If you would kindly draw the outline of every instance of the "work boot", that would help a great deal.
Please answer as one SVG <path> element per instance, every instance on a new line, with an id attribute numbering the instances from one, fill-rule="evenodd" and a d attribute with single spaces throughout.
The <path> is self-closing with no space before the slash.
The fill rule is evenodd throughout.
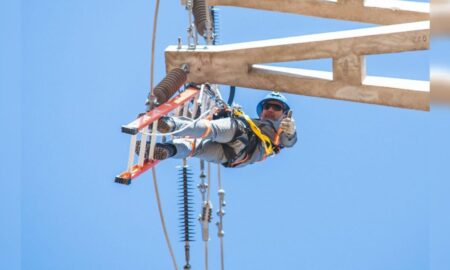
<path id="1" fill-rule="evenodd" d="M 158 132 L 162 133 L 166 133 L 173 132 L 175 129 L 175 125 L 174 121 L 171 117 L 163 116 L 165 117 L 161 117 L 158 121 L 157 128 Z"/>
<path id="2" fill-rule="evenodd" d="M 169 143 L 156 143 L 154 151 L 154 159 L 159 160 L 163 160 L 171 157 L 175 155 L 176 153 L 176 148 L 173 144 Z"/>
<path id="3" fill-rule="evenodd" d="M 163 143 L 156 143 L 155 146 L 154 152 L 153 159 L 158 160 L 163 160 L 173 156 L 176 154 L 176 148 L 173 144 L 169 143 L 161 144 Z M 147 161 L 148 158 L 148 154 L 150 146 L 150 142 L 148 140 L 146 144 L 145 155 L 144 157 Z M 136 144 L 135 152 L 138 156 L 139 154 L 141 141 L 137 141 Z"/>

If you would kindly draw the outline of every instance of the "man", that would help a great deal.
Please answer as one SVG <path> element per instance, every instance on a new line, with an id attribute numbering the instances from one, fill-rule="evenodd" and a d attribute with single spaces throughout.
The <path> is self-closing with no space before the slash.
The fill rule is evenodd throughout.
<path id="1" fill-rule="evenodd" d="M 240 167 L 263 160 L 273 152 L 277 153 L 281 148 L 293 146 L 297 140 L 296 128 L 294 119 L 288 115 L 290 108 L 285 97 L 277 92 L 272 92 L 259 102 L 257 109 L 258 119 L 247 119 L 243 116 L 227 117 L 214 120 L 203 119 L 192 124 L 193 120 L 176 117 L 163 117 L 158 122 L 158 132 L 165 133 L 181 130 L 177 135 L 191 137 L 176 139 L 167 143 L 159 143 L 155 144 L 154 158 L 160 160 L 171 157 L 181 159 L 192 156 L 212 162 L 222 164 L 226 167 Z M 138 142 L 135 152 L 139 151 L 140 142 Z M 250 122 L 255 124 L 253 128 Z M 147 150 L 149 145 L 147 142 Z"/>

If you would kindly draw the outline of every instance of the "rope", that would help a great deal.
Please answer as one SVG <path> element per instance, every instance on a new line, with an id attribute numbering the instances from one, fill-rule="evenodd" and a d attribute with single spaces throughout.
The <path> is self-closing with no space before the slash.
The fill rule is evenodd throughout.
<path id="1" fill-rule="evenodd" d="M 151 58 L 150 81 L 150 92 L 151 96 L 153 94 L 154 74 L 154 59 L 156 43 L 157 22 L 159 7 L 160 0 L 156 0 L 156 3 L 154 17 L 153 26 L 152 41 Z"/>
<path id="2" fill-rule="evenodd" d="M 152 169 L 152 174 L 155 193 L 161 222 L 166 242 L 172 261 L 174 269 L 178 270 L 178 268 L 175 257 L 170 240 L 167 230 L 161 202 L 159 192 L 157 179 L 155 166 Z M 159 5 L 160 1 L 156 0 L 156 4 L 155 9 L 153 25 L 152 42 L 151 57 L 150 80 L 150 95 L 154 94 L 153 93 L 154 75 L 154 63 L 155 47 L 156 39 L 157 21 L 159 9 Z"/>
<path id="3" fill-rule="evenodd" d="M 175 270 L 179 270 L 177 265 L 176 260 L 171 244 L 170 240 L 165 223 L 165 219 L 163 213 L 161 202 L 159 194 L 158 184 L 156 174 L 156 170 L 153 166 L 152 171 L 153 180 L 155 192 L 158 208 L 161 221 L 165 238 L 173 264 Z"/>

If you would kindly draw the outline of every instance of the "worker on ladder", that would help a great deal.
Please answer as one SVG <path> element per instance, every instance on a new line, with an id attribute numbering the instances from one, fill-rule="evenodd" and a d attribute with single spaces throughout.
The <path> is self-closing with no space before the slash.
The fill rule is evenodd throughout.
<path id="1" fill-rule="evenodd" d="M 278 153 L 283 147 L 292 147 L 297 140 L 296 126 L 286 98 L 278 92 L 272 92 L 257 104 L 258 119 L 252 119 L 238 109 L 233 109 L 223 116 L 213 120 L 202 119 L 192 124 L 194 120 L 177 117 L 162 117 L 158 122 L 158 132 L 167 133 L 181 130 L 176 135 L 190 138 L 178 138 L 166 143 L 156 143 L 154 153 L 154 159 L 162 160 L 170 157 L 180 159 L 191 157 L 196 157 L 208 161 L 222 164 L 226 167 L 240 167 L 263 160 L 267 157 Z M 135 151 L 138 153 L 140 148 L 139 140 Z M 150 142 L 147 142 L 147 153 Z M 223 110 L 218 115 L 224 115 Z"/>

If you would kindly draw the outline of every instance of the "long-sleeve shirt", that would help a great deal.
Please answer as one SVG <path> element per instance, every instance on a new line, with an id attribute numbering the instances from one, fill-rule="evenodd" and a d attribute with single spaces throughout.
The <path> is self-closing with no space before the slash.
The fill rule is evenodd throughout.
<path id="1" fill-rule="evenodd" d="M 252 119 L 259 128 L 261 132 L 270 138 L 274 143 L 276 134 L 281 122 L 281 120 L 276 121 L 267 119 L 265 120 L 256 119 Z M 263 142 L 259 142 L 253 153 L 248 153 L 252 155 L 245 161 L 235 167 L 241 167 L 263 160 L 265 157 L 265 149 L 262 143 Z M 291 137 L 287 136 L 283 131 L 279 138 L 279 143 L 281 147 L 290 147 L 294 146 L 297 141 L 297 131 Z M 240 153 L 238 152 L 246 146 L 240 141 L 232 142 L 230 146 L 234 149 L 235 153 Z M 235 161 L 238 162 L 246 158 L 244 154 Z"/>

